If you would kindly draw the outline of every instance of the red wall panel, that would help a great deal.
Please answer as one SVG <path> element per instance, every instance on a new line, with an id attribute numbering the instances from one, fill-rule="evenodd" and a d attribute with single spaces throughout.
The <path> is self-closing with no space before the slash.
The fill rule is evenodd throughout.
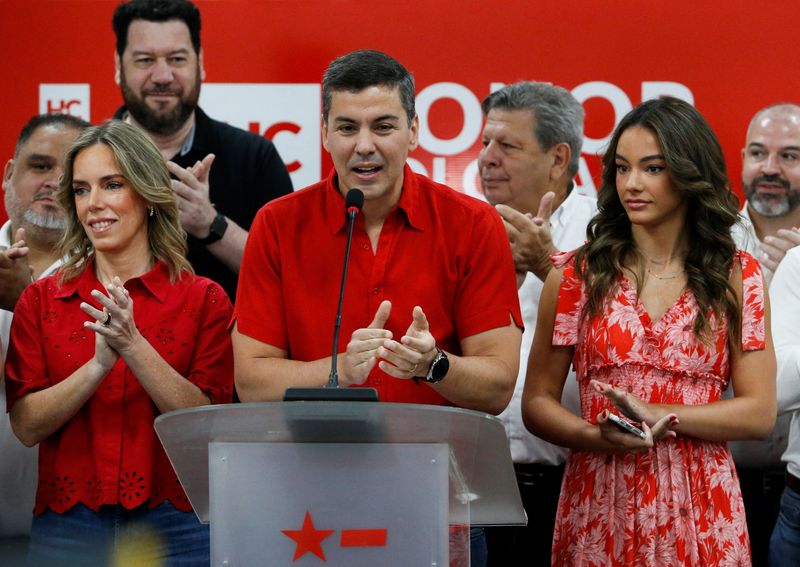
<path id="1" fill-rule="evenodd" d="M 756 109 L 777 101 L 800 99 L 800 79 L 792 57 L 797 47 L 795 23 L 800 15 L 800 3 L 735 3 L 722 1 L 649 3 L 633 0 L 610 2 L 574 1 L 381 1 L 327 0 L 283 1 L 256 0 L 197 0 L 204 19 L 203 42 L 208 83 L 317 83 L 331 58 L 358 48 L 375 48 L 391 53 L 415 73 L 419 95 L 443 82 L 465 87 L 476 102 L 490 92 L 490 84 L 529 79 L 549 81 L 571 89 L 598 81 L 607 83 L 633 105 L 641 101 L 643 84 L 660 81 L 683 84 L 722 140 L 734 188 L 739 191 L 740 153 L 748 121 Z M 39 110 L 39 83 L 89 83 L 92 122 L 101 122 L 119 105 L 119 91 L 113 80 L 113 37 L 110 21 L 116 0 L 0 0 L 0 40 L 3 118 L 0 122 L 0 160 L 10 158 L 16 133 L 27 118 Z M 425 145 L 412 155 L 431 173 L 434 158 L 444 158 L 447 182 L 460 189 L 465 166 L 475 159 L 481 140 L 467 136 L 470 145 L 456 154 L 443 156 Z M 474 116 L 464 117 L 461 105 L 443 98 L 431 105 L 427 123 L 432 135 L 445 140 L 454 138 Z M 586 99 L 587 136 L 600 139 L 609 133 L 617 117 L 608 99 L 597 97 Z M 597 156 L 585 154 L 585 162 L 594 178 L 599 172 Z M 331 165 L 323 151 L 321 169 L 323 175 Z"/>

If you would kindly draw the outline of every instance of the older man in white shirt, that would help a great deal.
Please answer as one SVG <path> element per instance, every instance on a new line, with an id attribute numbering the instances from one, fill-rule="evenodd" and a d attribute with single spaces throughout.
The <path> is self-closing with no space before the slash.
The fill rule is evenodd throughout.
<path id="1" fill-rule="evenodd" d="M 739 247 L 753 254 L 761 264 L 768 284 L 787 252 L 800 243 L 800 156 L 800 106 L 789 103 L 779 103 L 759 110 L 749 123 L 742 155 L 742 190 L 746 200 L 741 212 L 744 221 L 733 233 Z M 767 440 L 729 443 L 739 474 L 747 517 L 753 555 L 753 564 L 757 567 L 767 564 L 767 550 L 771 531 L 777 517 L 784 484 L 784 470 L 779 458 L 786 447 L 789 425 L 789 414 L 779 415 L 772 433 Z M 784 306 L 780 297 L 772 302 L 772 313 L 783 315 Z"/>
<path id="2" fill-rule="evenodd" d="M 478 160 L 483 191 L 488 201 L 496 206 L 505 223 L 517 270 L 518 290 L 525 329 L 522 340 L 519 372 L 513 397 L 508 407 L 501 415 L 509 440 L 519 488 L 529 521 L 526 528 L 494 528 L 487 530 L 490 566 L 549 565 L 554 523 L 567 450 L 544 441 L 528 433 L 522 421 L 520 403 L 544 279 L 552 266 L 550 256 L 559 250 L 572 250 L 585 241 L 587 224 L 596 211 L 596 200 L 576 193 L 573 188 L 583 137 L 583 109 L 576 99 L 565 89 L 544 83 L 521 82 L 503 88 L 487 97 L 482 106 L 486 119 L 482 135 L 483 147 Z M 564 406 L 579 414 L 578 389 L 574 374 L 567 381 L 563 398 Z"/>
<path id="3" fill-rule="evenodd" d="M 88 123 L 71 115 L 53 114 L 35 116 L 24 126 L 18 138 L 14 155 L 5 165 L 2 184 L 6 210 L 10 218 L 0 229 L 0 333 L 3 359 L 5 358 L 14 306 L 23 289 L 33 280 L 51 275 L 61 263 L 56 248 L 65 226 L 62 211 L 51 198 L 58 185 L 66 152 L 79 133 Z M 37 448 L 25 448 L 13 433 L 5 407 L 5 388 L 0 386 L 0 400 L 3 410 L 0 414 L 0 539 L 25 537 L 29 534 L 37 481 Z M 8 558 L 0 557 L 0 565 Z"/>
<path id="4" fill-rule="evenodd" d="M 790 416 L 790 423 L 787 448 L 781 459 L 786 465 L 786 486 L 781 497 L 780 511 L 769 545 L 769 563 L 771 567 L 800 565 L 800 323 L 800 248 L 794 248 L 787 253 L 775 273 L 770 289 L 770 302 L 775 307 L 772 311 L 772 330 L 775 344 L 778 367 L 777 379 L 778 413 Z"/>

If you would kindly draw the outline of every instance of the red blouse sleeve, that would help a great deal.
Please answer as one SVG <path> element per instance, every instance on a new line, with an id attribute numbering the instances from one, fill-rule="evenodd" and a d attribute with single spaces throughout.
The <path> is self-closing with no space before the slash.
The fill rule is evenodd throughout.
<path id="1" fill-rule="evenodd" d="M 186 378 L 198 387 L 211 398 L 211 403 L 230 403 L 232 399 L 233 367 L 233 358 L 231 338 L 227 328 L 233 311 L 230 301 L 220 285 L 210 280 L 205 280 L 208 284 L 205 290 L 205 297 L 198 327 L 200 331 L 197 336 L 189 372 Z"/>
<path id="2" fill-rule="evenodd" d="M 555 255 L 553 260 L 555 267 L 563 267 L 563 272 L 557 302 L 552 344 L 559 346 L 572 346 L 577 344 L 581 314 L 583 307 L 583 290 L 582 281 L 575 271 L 574 252 Z"/>
<path id="3" fill-rule="evenodd" d="M 7 402 L 7 409 L 9 412 L 17 400 L 29 393 L 47 388 L 51 385 L 44 352 L 40 308 L 40 292 L 43 282 L 37 282 L 25 288 L 15 307 L 10 334 L 9 345 L 5 367 L 5 375 Z"/>
<path id="4" fill-rule="evenodd" d="M 756 350 L 761 350 L 765 348 L 765 327 L 764 282 L 760 265 L 749 253 L 740 250 L 736 253 L 741 266 L 743 290 L 742 301 L 742 334 L 742 347 L 743 351 Z"/>

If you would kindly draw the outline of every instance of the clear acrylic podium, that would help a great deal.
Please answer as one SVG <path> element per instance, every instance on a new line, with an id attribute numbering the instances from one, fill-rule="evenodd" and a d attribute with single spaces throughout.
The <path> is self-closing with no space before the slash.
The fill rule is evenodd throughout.
<path id="1" fill-rule="evenodd" d="M 155 419 L 156 430 L 200 521 L 211 523 L 212 566 L 340 565 L 349 567 L 370 566 L 468 566 L 469 525 L 525 525 L 526 519 L 519 496 L 504 427 L 496 417 L 468 410 L 422 405 L 360 402 L 279 402 L 207 406 L 171 412 Z"/>

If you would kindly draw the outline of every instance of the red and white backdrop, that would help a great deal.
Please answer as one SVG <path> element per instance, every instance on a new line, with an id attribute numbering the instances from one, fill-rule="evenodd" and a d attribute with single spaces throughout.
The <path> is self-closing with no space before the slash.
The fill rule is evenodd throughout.
<path id="1" fill-rule="evenodd" d="M 584 149 L 577 185 L 591 194 L 599 176 L 599 154 L 620 116 L 644 99 L 670 93 L 690 101 L 706 116 L 722 141 L 734 189 L 740 193 L 740 152 L 750 116 L 759 108 L 778 101 L 800 101 L 800 79 L 795 60 L 800 2 L 679 1 L 659 3 L 625 0 L 615 2 L 510 0 L 497 1 L 389 0 L 196 0 L 203 14 L 203 45 L 207 75 L 200 104 L 214 117 L 268 136 L 276 143 L 298 189 L 327 174 L 332 164 L 321 147 L 319 134 L 320 78 L 330 59 L 358 48 L 380 49 L 396 57 L 415 74 L 421 126 L 420 148 L 411 155 L 413 167 L 470 194 L 479 194 L 475 162 L 480 146 L 480 101 L 498 85 L 525 79 L 553 82 L 570 90 L 583 104 L 587 114 Z M 0 78 L 3 82 L 0 128 L 0 161 L 11 157 L 17 132 L 28 117 L 38 112 L 67 111 L 98 123 L 109 117 L 121 102 L 113 67 L 114 37 L 109 23 L 117 0 L 0 0 Z"/>

